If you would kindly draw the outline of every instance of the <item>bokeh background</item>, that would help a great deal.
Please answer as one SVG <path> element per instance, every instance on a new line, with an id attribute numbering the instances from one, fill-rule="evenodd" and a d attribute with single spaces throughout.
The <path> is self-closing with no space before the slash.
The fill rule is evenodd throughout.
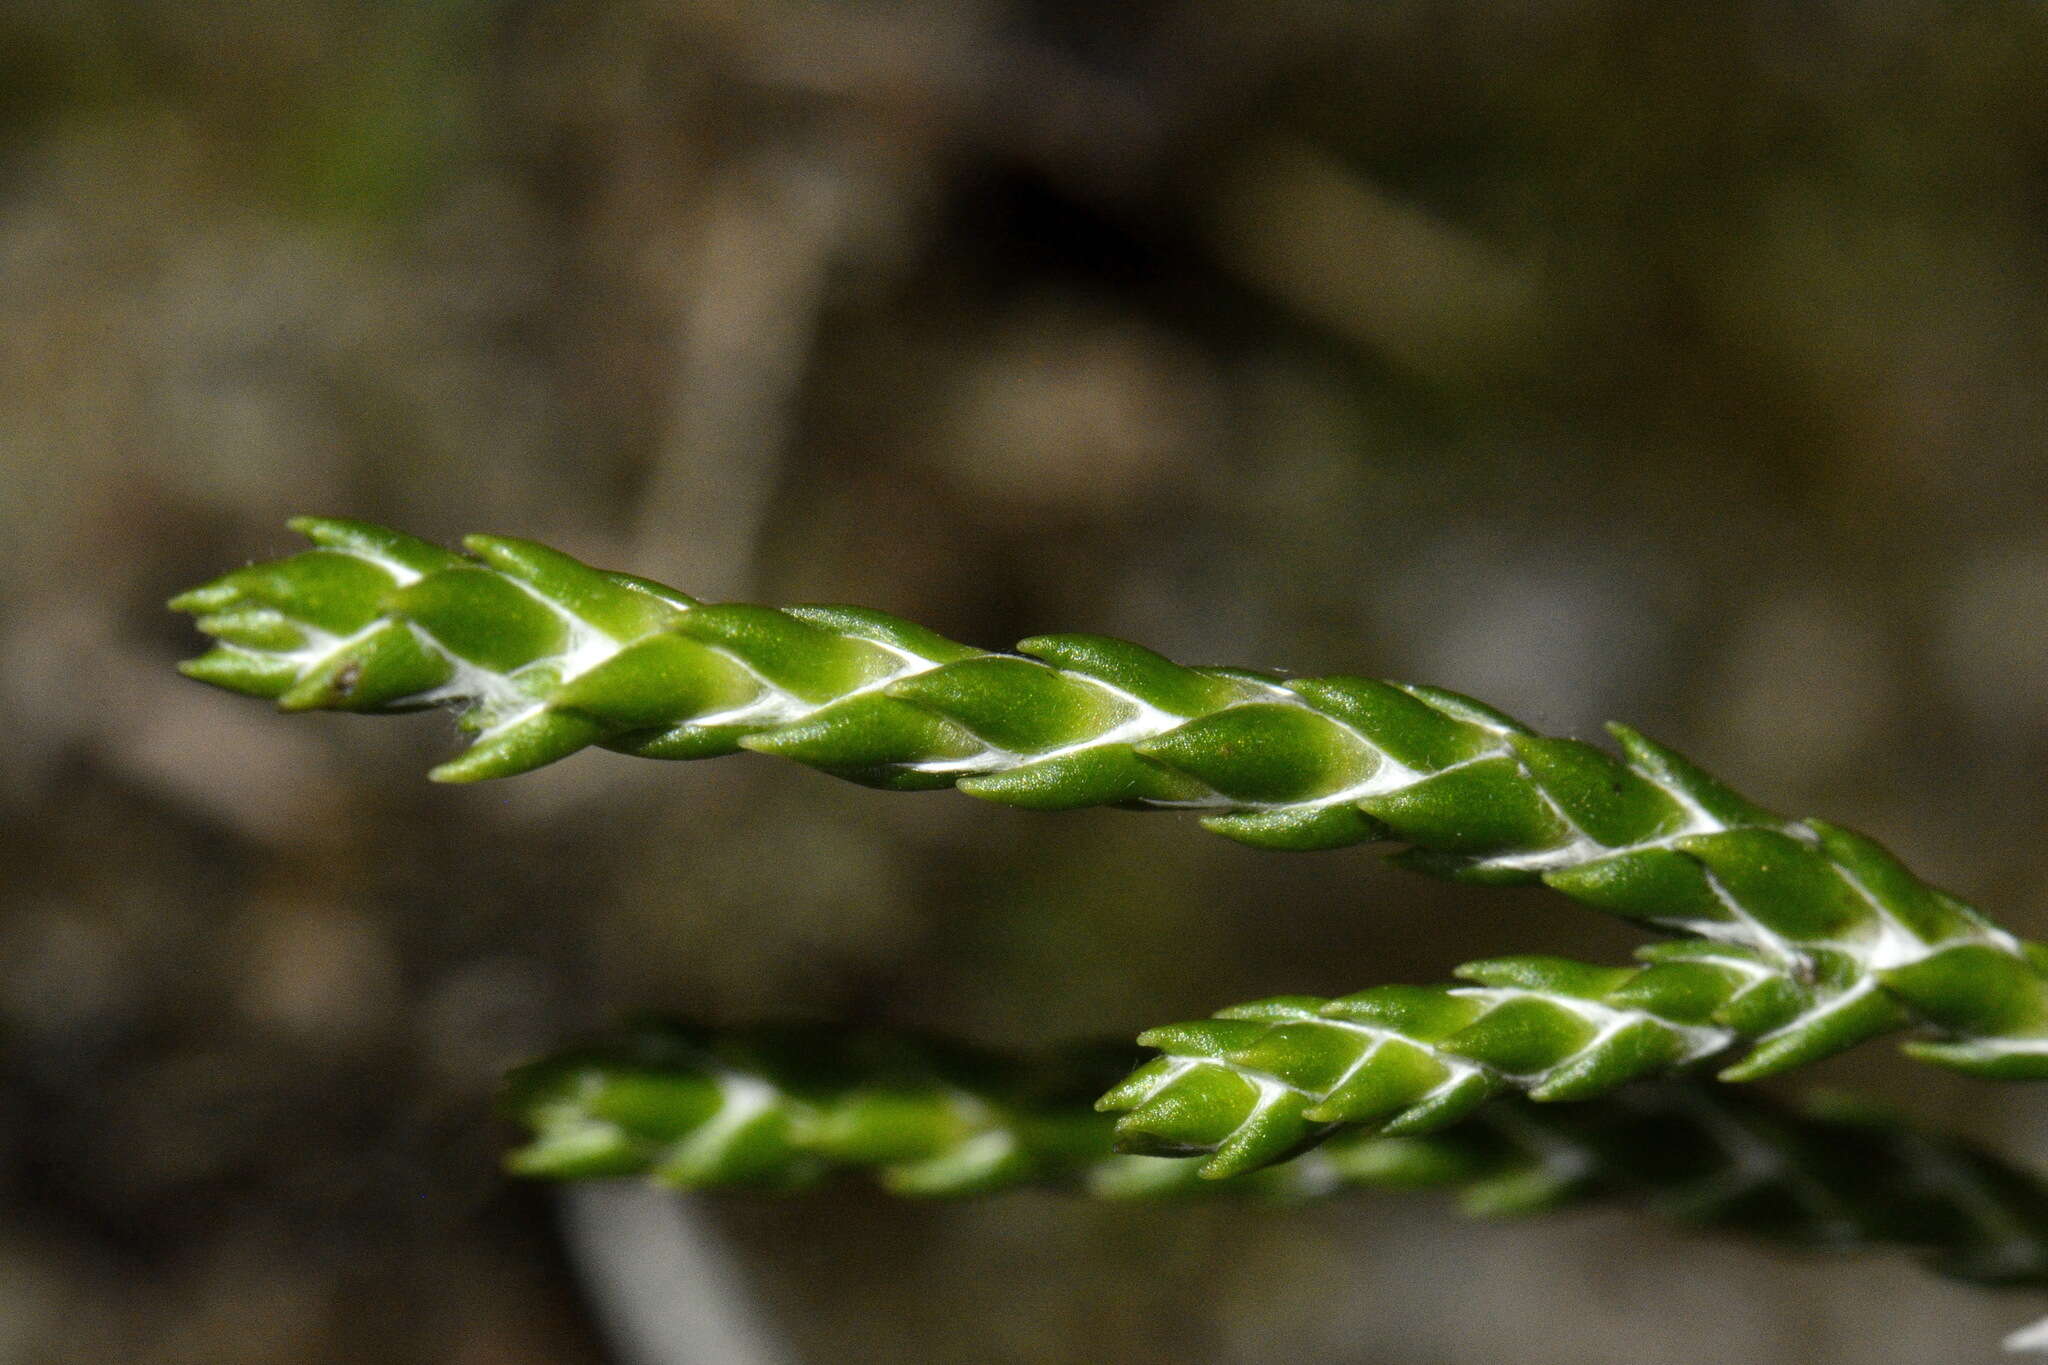
<path id="1" fill-rule="evenodd" d="M 1622 1212 L 1473 1226 L 1430 1197 L 1361 1197 L 1309 1210 L 1099 1208 L 1039 1193 L 930 1208 L 850 1187 L 804 1198 L 575 1205 L 501 1180 L 490 1094 L 501 1067 L 633 1008 L 900 1024 L 1022 1046 L 1136 1030 L 1260 995 L 1436 978 L 1467 956 L 1540 948 L 1621 959 L 1634 937 L 1551 896 L 1463 891 L 1386 870 L 1370 852 L 1262 856 L 1163 815 L 1032 816 L 948 796 L 885 797 L 765 760 L 662 766 L 593 753 L 511 783 L 440 790 L 420 776 L 452 743 L 445 721 L 278 716 L 172 674 L 194 642 L 160 600 L 232 564 L 289 550 L 281 519 L 301 510 L 384 519 L 441 540 L 478 529 L 525 535 L 713 597 L 862 601 L 990 647 L 1048 628 L 1127 634 L 1190 661 L 1396 676 L 1457 687 L 1565 734 L 1622 716 L 1696 755 L 1761 801 L 1877 830 L 1923 871 L 2031 934 L 2048 934 L 2048 6 L 1908 0 L 1879 5 L 1017 0 L 265 0 L 0 3 L 0 1335 L 6 1362 L 747 1362 L 688 1324 L 696 1309 L 740 1315 L 783 1361 L 1901 1362 L 1994 1359 L 1996 1336 L 2044 1307 L 1935 1280 L 1901 1257 L 1832 1261 L 1687 1235 Z M 2044 1158 L 2048 1100 L 1909 1068 L 1876 1046 L 1818 1076 Z M 629 1322 L 632 1273 L 655 1284 L 667 1327 Z"/>

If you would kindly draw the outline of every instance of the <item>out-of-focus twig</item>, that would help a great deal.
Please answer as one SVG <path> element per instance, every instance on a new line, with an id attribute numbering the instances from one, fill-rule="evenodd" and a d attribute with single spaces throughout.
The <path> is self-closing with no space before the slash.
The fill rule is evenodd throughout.
<path id="1" fill-rule="evenodd" d="M 667 433 L 639 500 L 630 556 L 684 581 L 723 590 L 740 588 L 749 580 L 756 541 L 774 487 L 830 264 L 843 227 L 849 190 L 843 173 L 826 161 L 782 153 L 742 166 L 710 195 L 699 240 L 676 268 L 674 364 Z"/>

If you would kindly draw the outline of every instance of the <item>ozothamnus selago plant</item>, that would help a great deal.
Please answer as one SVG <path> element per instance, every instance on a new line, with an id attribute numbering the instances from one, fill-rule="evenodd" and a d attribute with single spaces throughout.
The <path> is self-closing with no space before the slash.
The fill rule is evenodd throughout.
<path id="1" fill-rule="evenodd" d="M 1833 824 L 1779 817 L 1736 795 L 1677 754 L 1617 725 L 1618 756 L 1577 740 L 1543 737 L 1476 701 L 1428 686 L 1181 666 L 1135 645 L 1088 634 L 1034 636 L 1010 655 L 971 649 L 879 612 L 848 607 L 716 605 L 516 539 L 469 537 L 466 557 L 363 522 L 299 519 L 314 550 L 238 570 L 173 600 L 217 641 L 186 673 L 297 710 L 399 711 L 447 705 L 474 739 L 434 776 L 458 782 L 522 773 L 594 744 L 650 758 L 704 758 L 746 749 L 795 759 L 846 779 L 899 791 L 951 786 L 984 799 L 1046 810 L 1103 805 L 1195 811 L 1209 830 L 1264 848 L 1320 849 L 1387 840 L 1405 865 L 1473 884 L 1538 883 L 1671 936 L 1628 969 L 1525 956 L 1468 965 L 1452 987 L 1382 986 L 1335 1000 L 1283 996 L 1143 1035 L 1161 1053 L 1102 1097 L 1125 1151 L 1203 1156 L 1202 1175 L 1229 1177 L 1302 1153 L 1343 1126 L 1400 1137 L 1451 1125 L 1503 1092 L 1574 1101 L 1733 1053 L 1722 1080 L 1769 1076 L 1895 1029 L 1919 1030 L 1905 1050 L 1920 1060 L 1997 1079 L 2048 1077 L 2048 956 L 1912 874 L 1875 842 Z"/>
<path id="2" fill-rule="evenodd" d="M 507 1113 L 533 1135 L 507 1162 L 515 1172 L 554 1180 L 638 1176 L 670 1188 L 805 1188 L 844 1172 L 867 1172 L 895 1194 L 948 1198 L 1028 1185 L 1068 1189 L 1111 1200 L 1163 1200 L 1218 1193 L 1289 1205 L 1365 1188 L 1451 1190 L 1472 1214 L 1521 1214 L 1601 1200 L 1637 1205 L 1671 1218 L 1836 1251 L 1896 1246 L 1925 1249 L 1940 1272 L 1989 1284 L 2048 1287 L 2048 1186 L 1967 1142 L 1917 1132 L 1894 1118 L 1838 1099 L 1799 1110 L 1754 1092 L 1696 1081 L 1648 1082 L 1584 1104 L 1546 1105 L 1504 1099 L 1443 1130 L 1408 1138 L 1347 1130 L 1296 1160 L 1223 1181 L 1201 1180 L 1194 1162 L 1116 1153 L 1112 1121 L 1088 1102 L 1119 1066 L 1125 1049 L 1099 1046 L 1036 1059 L 1009 1058 L 934 1040 L 803 1026 L 719 1032 L 653 1019 L 514 1071 L 504 1091 Z"/>

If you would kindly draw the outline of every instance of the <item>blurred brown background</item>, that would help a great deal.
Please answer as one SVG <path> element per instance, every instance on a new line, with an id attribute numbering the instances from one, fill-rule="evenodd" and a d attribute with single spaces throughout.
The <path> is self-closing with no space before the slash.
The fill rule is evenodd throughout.
<path id="1" fill-rule="evenodd" d="M 280 717 L 172 674 L 194 642 L 160 599 L 239 561 L 289 550 L 281 519 L 301 510 L 384 519 L 428 536 L 519 533 L 710 596 L 862 601 L 990 647 L 1048 628 L 1123 633 L 1186 659 L 1438 681 L 1570 734 L 1622 716 L 1693 753 L 1763 802 L 1858 824 L 2025 933 L 2048 934 L 2048 384 L 2048 7 L 2030 3 L 1834 5 L 1255 0 L 722 0 L 13 3 L 0 5 L 0 932 L 0 1359 L 10 1362 L 683 1361 L 717 1358 L 685 1330 L 640 1348 L 602 1323 L 608 1271 L 565 1242 L 554 1196 L 500 1181 L 489 1094 L 500 1067 L 635 1006 L 734 1021 L 789 1014 L 897 1023 L 1021 1045 L 1137 1029 L 1259 995 L 1433 978 L 1476 954 L 1541 948 L 1621 958 L 1635 936 L 1548 896 L 1463 891 L 1392 873 L 1368 853 L 1261 856 L 1168 816 L 1024 814 L 947 796 L 884 797 L 762 759 L 681 767 L 592 754 L 512 783 L 437 790 L 420 774 L 451 746 L 444 722 Z M 1471 1226 L 1433 1198 L 1363 1197 L 1304 1212 L 1090 1207 L 1051 1195 L 908 1207 L 856 1187 L 798 1200 L 699 1199 L 688 1216 L 784 1359 L 1029 1362 L 1937 1361 L 1993 1359 L 1996 1336 L 2043 1306 L 1940 1282 L 1897 1257 L 1835 1262 L 1688 1236 L 1623 1213 Z M 1934 1120 L 2048 1156 L 2039 1097 L 1910 1069 L 1879 1046 L 1824 1071 Z M 673 1250 L 621 1214 L 615 1245 L 657 1271 Z"/>

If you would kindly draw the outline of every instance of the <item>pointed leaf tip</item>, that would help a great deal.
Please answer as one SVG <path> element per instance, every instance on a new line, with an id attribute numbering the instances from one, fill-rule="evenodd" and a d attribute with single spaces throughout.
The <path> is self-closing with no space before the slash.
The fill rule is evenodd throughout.
<path id="1" fill-rule="evenodd" d="M 295 682 L 297 669 L 288 661 L 227 648 L 217 648 L 195 658 L 178 662 L 178 672 L 189 678 L 243 694 L 265 698 L 276 698 Z"/>
<path id="2" fill-rule="evenodd" d="M 481 766 L 468 761 L 475 751 L 471 750 L 430 769 L 427 775 L 430 781 L 446 784 L 468 784 L 503 775 L 486 770 Z"/>
<path id="3" fill-rule="evenodd" d="M 239 588 L 224 578 L 179 593 L 168 600 L 165 605 L 171 611 L 194 615 L 212 612 L 231 605 L 240 595 Z"/>

